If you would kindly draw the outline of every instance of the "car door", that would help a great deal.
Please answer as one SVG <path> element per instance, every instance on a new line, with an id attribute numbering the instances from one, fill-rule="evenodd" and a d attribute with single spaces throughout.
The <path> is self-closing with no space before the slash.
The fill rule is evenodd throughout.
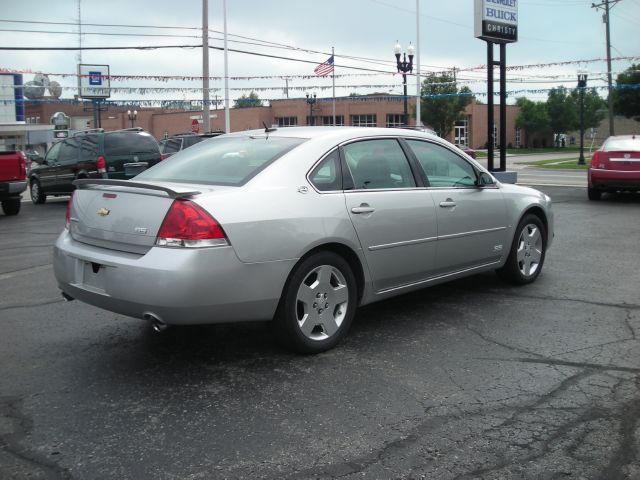
<path id="1" fill-rule="evenodd" d="M 415 155 L 429 182 L 429 189 L 433 196 L 437 213 L 437 230 L 436 269 L 438 274 L 459 271 L 499 261 L 503 254 L 508 254 L 506 208 L 501 190 L 493 183 L 488 185 L 479 185 L 478 172 L 472 164 L 453 150 L 434 142 L 411 139 L 407 139 L 407 143 Z"/>
<path id="2" fill-rule="evenodd" d="M 58 158 L 60 151 L 63 142 L 58 142 L 51 147 L 46 154 L 44 162 L 35 169 L 42 189 L 45 192 L 53 191 L 56 184 L 56 170 L 58 162 Z"/>
<path id="3" fill-rule="evenodd" d="M 55 192 L 70 193 L 73 189 L 72 182 L 76 179 L 79 159 L 79 143 L 78 139 L 73 137 L 65 140 L 62 144 L 56 167 L 56 183 Z"/>
<path id="4" fill-rule="evenodd" d="M 394 138 L 380 138 L 353 142 L 342 146 L 340 150 L 354 188 L 345 190 L 346 207 L 358 236 L 377 291 L 383 291 L 418 282 L 427 278 L 434 267 L 435 244 L 437 233 L 435 206 L 430 192 L 417 183 L 417 166 L 411 164 L 398 140 Z"/>

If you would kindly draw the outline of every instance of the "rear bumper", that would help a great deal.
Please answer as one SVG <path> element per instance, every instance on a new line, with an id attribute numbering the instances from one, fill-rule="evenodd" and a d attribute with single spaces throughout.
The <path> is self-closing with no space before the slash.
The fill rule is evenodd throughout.
<path id="1" fill-rule="evenodd" d="M 25 191 L 27 187 L 27 183 L 26 180 L 24 181 L 0 182 L 0 198 L 5 198 L 18 195 Z"/>
<path id="2" fill-rule="evenodd" d="M 275 313 L 284 284 L 295 260 L 247 264 L 238 259 L 232 247 L 220 247 L 204 249 L 175 249 L 154 247 L 144 255 L 125 253 L 91 246 L 74 241 L 65 229 L 54 246 L 53 257 L 54 272 L 60 289 L 72 297 L 103 309 L 138 318 L 151 314 L 168 324 L 206 324 L 271 319 Z M 91 262 L 100 269 L 95 274 Z"/>
<path id="3" fill-rule="evenodd" d="M 623 189 L 640 190 L 640 171 L 608 170 L 590 168 L 588 172 L 588 183 L 591 188 L 614 189 Z"/>

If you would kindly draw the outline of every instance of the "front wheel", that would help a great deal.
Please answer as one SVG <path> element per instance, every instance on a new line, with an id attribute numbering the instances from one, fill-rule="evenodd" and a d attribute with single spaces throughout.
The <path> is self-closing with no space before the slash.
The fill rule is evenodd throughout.
<path id="1" fill-rule="evenodd" d="M 332 252 L 319 252 L 305 259 L 295 268 L 287 282 L 274 320 L 279 339 L 286 347 L 301 353 L 319 353 L 334 347 L 345 335 L 349 328 L 355 314 L 357 299 L 356 279 L 349 264 L 340 256 Z"/>
<path id="2" fill-rule="evenodd" d="M 546 232 L 543 224 L 538 216 L 531 214 L 526 214 L 518 225 L 508 258 L 504 266 L 496 271 L 503 280 L 516 285 L 522 285 L 533 282 L 540 273 L 543 265 L 546 253 Z"/>
<path id="3" fill-rule="evenodd" d="M 19 213 L 21 205 L 21 198 L 10 198 L 1 202 L 3 212 L 8 216 L 16 215 Z"/>
<path id="4" fill-rule="evenodd" d="M 30 183 L 30 193 L 31 199 L 33 204 L 41 204 L 45 203 L 46 199 L 46 195 L 44 193 L 42 189 L 39 181 L 33 178 Z"/>

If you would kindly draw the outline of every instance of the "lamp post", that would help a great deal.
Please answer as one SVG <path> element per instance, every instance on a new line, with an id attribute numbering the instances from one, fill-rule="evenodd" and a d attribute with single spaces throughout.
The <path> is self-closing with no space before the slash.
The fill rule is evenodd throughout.
<path id="1" fill-rule="evenodd" d="M 578 74 L 578 86 L 580 97 L 580 153 L 578 163 L 578 165 L 585 165 L 584 150 L 584 92 L 586 88 L 587 84 L 587 73 L 581 70 Z"/>
<path id="2" fill-rule="evenodd" d="M 408 115 L 407 92 L 407 78 L 406 76 L 407 72 L 412 72 L 413 68 L 414 48 L 411 44 L 407 47 L 407 52 L 402 53 L 403 61 L 400 60 L 402 49 L 401 45 L 397 42 L 394 48 L 394 52 L 397 63 L 397 71 L 403 74 L 404 109 L 403 122 L 406 127 L 408 124 Z M 410 60 L 407 63 L 407 54 Z"/>
<path id="3" fill-rule="evenodd" d="M 314 126 L 315 122 L 314 123 L 313 112 L 313 106 L 316 102 L 317 101 L 316 96 L 316 94 L 311 95 L 307 93 L 306 96 L 306 101 L 309 105 L 310 110 L 309 119 L 309 125 Z"/>
<path id="4" fill-rule="evenodd" d="M 137 114 L 138 114 L 137 110 L 132 110 L 134 111 L 128 110 L 127 113 L 128 117 L 131 122 L 131 128 L 135 127 L 134 126 L 134 122 L 137 118 Z"/>

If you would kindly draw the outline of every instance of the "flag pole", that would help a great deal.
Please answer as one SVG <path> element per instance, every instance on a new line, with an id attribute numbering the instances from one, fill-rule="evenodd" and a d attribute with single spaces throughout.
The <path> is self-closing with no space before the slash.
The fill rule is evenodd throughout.
<path id="1" fill-rule="evenodd" d="M 416 67 L 416 90 L 417 88 L 416 97 L 416 126 L 418 127 L 422 126 L 421 117 L 421 83 L 420 60 L 420 17 L 419 0 L 416 0 L 416 34 L 417 38 L 416 45 L 416 59 L 417 63 Z"/>
<path id="2" fill-rule="evenodd" d="M 332 109 L 332 123 L 334 127 L 336 124 L 336 105 L 335 82 L 335 56 L 334 47 L 332 47 L 333 68 L 332 71 L 332 90 L 333 94 Z"/>

